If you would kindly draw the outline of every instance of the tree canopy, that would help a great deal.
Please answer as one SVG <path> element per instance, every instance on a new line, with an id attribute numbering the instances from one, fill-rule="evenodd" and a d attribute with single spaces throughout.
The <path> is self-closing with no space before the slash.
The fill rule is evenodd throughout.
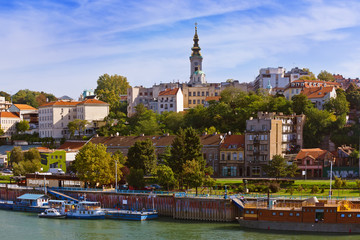
<path id="1" fill-rule="evenodd" d="M 55 101 L 58 99 L 52 94 L 51 94 L 43 92 L 32 91 L 28 89 L 24 89 L 26 90 L 20 90 L 15 94 L 12 96 L 13 103 L 22 104 L 27 104 L 35 108 L 37 108 L 42 105 L 46 103 L 48 101 Z"/>
<path id="2" fill-rule="evenodd" d="M 128 82 L 126 77 L 118 75 L 117 74 L 113 75 L 103 74 L 98 78 L 97 83 L 97 88 L 95 89 L 95 93 L 99 98 L 101 100 L 110 104 L 110 111 L 113 112 L 123 111 L 124 107 L 121 103 L 120 95 L 127 94 L 127 90 L 130 86 Z"/>
<path id="3" fill-rule="evenodd" d="M 114 154 L 112 155 L 106 151 L 106 146 L 102 144 L 94 144 L 89 142 L 77 154 L 73 163 L 73 167 L 76 171 L 80 179 L 88 183 L 92 186 L 110 184 L 115 182 L 115 161 L 118 161 L 117 168 L 118 180 L 120 181 L 122 174 L 121 168 L 124 166 L 120 163 L 124 161 L 122 154 Z"/>
<path id="4" fill-rule="evenodd" d="M 298 170 L 297 166 L 294 162 L 292 165 L 288 165 L 285 159 L 280 155 L 274 155 L 272 159 L 269 163 L 269 164 L 264 166 L 263 168 L 268 177 L 272 177 L 279 178 L 289 176 L 294 177 L 294 176 Z"/>
<path id="5" fill-rule="evenodd" d="M 23 133 L 29 129 L 30 127 L 29 122 L 25 120 L 23 120 L 21 121 L 16 124 L 16 128 L 17 132 Z"/>
<path id="6" fill-rule="evenodd" d="M 129 168 L 139 169 L 143 169 L 144 173 L 148 175 L 152 173 L 152 171 L 156 168 L 157 160 L 155 153 L 155 146 L 154 148 L 152 141 L 149 139 L 145 139 L 147 140 L 139 141 L 135 142 L 135 144 L 129 148 L 128 155 L 127 163 L 126 163 Z"/>
<path id="7" fill-rule="evenodd" d="M 14 159 L 15 157 L 17 159 L 13 161 L 13 171 L 14 175 L 18 176 L 20 175 L 24 175 L 28 173 L 34 173 L 40 171 L 41 167 L 41 157 L 39 151 L 35 148 L 31 148 L 27 151 L 23 152 L 18 148 L 11 152 L 15 154 Z"/>
<path id="8" fill-rule="evenodd" d="M 325 81 L 331 81 L 331 82 L 335 81 L 335 79 L 333 75 L 333 74 L 330 73 L 325 70 L 323 70 L 318 74 L 317 78 L 320 80 Z"/>

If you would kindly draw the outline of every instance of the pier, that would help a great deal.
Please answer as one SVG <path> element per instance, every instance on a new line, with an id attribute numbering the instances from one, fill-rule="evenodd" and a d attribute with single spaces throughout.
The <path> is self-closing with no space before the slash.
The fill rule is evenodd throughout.
<path id="1" fill-rule="evenodd" d="M 87 200 L 101 202 L 103 208 L 116 208 L 141 209 L 150 209 L 154 207 L 158 212 L 159 216 L 171 217 L 175 219 L 200 221 L 219 222 L 227 222 L 236 221 L 236 217 L 240 216 L 241 212 L 237 206 L 229 199 L 209 197 L 190 197 L 182 194 L 156 193 L 156 197 L 151 197 L 151 194 L 143 192 L 143 193 L 132 192 L 126 193 L 122 192 L 104 191 L 95 191 L 68 189 L 62 189 L 61 193 L 72 197 L 76 199 L 85 196 Z M 21 187 L 14 187 L 17 185 L 10 185 L 0 184 L 0 199 L 15 201 L 17 197 L 25 193 L 36 193 L 43 192 L 43 188 Z M 55 192 L 60 192 L 58 188 Z"/>

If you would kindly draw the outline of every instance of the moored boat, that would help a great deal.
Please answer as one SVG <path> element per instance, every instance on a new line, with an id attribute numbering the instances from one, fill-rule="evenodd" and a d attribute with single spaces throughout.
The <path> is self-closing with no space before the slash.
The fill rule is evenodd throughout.
<path id="1" fill-rule="evenodd" d="M 67 218 L 80 219 L 104 219 L 105 217 L 105 212 L 102 210 L 99 202 L 82 201 L 76 204 L 64 204 L 63 208 L 62 209 L 62 213 L 65 213 Z"/>
<path id="2" fill-rule="evenodd" d="M 244 212 L 243 217 L 237 218 L 240 226 L 248 228 L 270 230 L 299 231 L 316 232 L 358 233 L 360 233 L 360 204 L 347 201 L 340 201 L 330 200 L 318 201 L 315 197 L 304 201 L 292 202 L 276 202 L 276 200 L 270 199 L 261 199 L 254 202 L 248 202 L 244 204 Z"/>
<path id="3" fill-rule="evenodd" d="M 59 211 L 54 208 L 49 208 L 51 209 L 46 209 L 45 211 L 40 213 L 39 215 L 38 213 L 38 217 L 43 218 L 49 218 L 62 219 L 66 217 L 66 215 L 65 214 L 61 214 Z"/>
<path id="4" fill-rule="evenodd" d="M 141 221 L 154 219 L 158 218 L 158 214 L 157 211 L 153 210 L 145 210 L 145 209 L 140 211 L 132 210 L 125 210 L 111 209 L 107 209 L 106 208 L 105 213 L 106 218 L 112 219 L 129 220 Z"/>

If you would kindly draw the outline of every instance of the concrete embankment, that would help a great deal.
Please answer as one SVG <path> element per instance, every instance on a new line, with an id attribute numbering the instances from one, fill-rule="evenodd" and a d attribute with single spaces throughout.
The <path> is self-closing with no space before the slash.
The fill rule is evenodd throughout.
<path id="1" fill-rule="evenodd" d="M 241 213 L 239 209 L 230 199 L 186 197 L 178 197 L 167 195 L 157 195 L 153 198 L 149 197 L 149 194 L 139 193 L 119 193 L 109 192 L 71 191 L 63 191 L 63 193 L 76 198 L 86 194 L 86 199 L 90 201 L 100 201 L 103 208 L 112 208 L 124 206 L 135 209 L 150 209 L 154 206 L 157 210 L 160 216 L 164 216 L 171 217 L 175 219 L 223 222 L 235 221 L 237 216 L 238 218 Z M 17 197 L 25 193 L 34 192 L 40 193 L 35 190 L 16 189 L 0 188 L 0 199 L 15 201 Z"/>

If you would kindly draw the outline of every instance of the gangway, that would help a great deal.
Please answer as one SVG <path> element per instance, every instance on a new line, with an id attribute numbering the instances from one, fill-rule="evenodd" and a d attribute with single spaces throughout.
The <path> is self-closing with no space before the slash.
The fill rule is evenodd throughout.
<path id="1" fill-rule="evenodd" d="M 63 193 L 50 189 L 47 190 L 47 191 L 54 196 L 59 199 L 64 200 L 69 200 L 75 202 L 73 203 L 78 203 L 79 201 L 79 200 L 73 197 L 67 195 Z"/>
<path id="2" fill-rule="evenodd" d="M 231 196 L 230 198 L 231 198 L 233 202 L 240 210 L 244 210 L 244 201 L 240 199 L 235 196 Z"/>

